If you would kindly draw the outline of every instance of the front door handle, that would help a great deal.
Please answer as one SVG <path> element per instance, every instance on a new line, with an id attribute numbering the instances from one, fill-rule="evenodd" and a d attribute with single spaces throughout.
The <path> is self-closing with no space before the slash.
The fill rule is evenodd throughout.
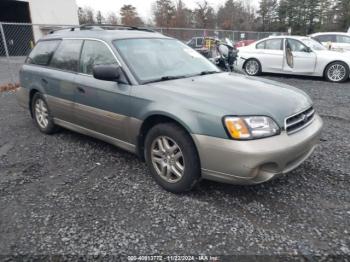
<path id="1" fill-rule="evenodd" d="M 81 87 L 77 87 L 78 92 L 79 92 L 84 94 L 85 93 L 85 89 Z"/>

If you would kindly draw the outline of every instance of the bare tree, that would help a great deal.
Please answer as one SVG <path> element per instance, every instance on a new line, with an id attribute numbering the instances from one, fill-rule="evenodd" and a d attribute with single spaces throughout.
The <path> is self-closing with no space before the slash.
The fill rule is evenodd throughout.
<path id="1" fill-rule="evenodd" d="M 193 11 L 187 8 L 182 0 L 178 0 L 177 5 L 176 3 L 175 17 L 175 21 L 174 23 L 175 27 L 182 28 L 187 28 L 192 27 L 193 21 Z"/>
<path id="2" fill-rule="evenodd" d="M 207 0 L 202 1 L 204 2 L 198 2 L 197 4 L 197 8 L 194 10 L 195 14 L 196 27 L 199 28 L 215 28 L 215 12 L 213 8 L 208 4 Z"/>
<path id="3" fill-rule="evenodd" d="M 90 7 L 83 7 L 85 8 L 79 7 L 78 9 L 78 13 L 79 23 L 82 24 L 93 24 L 95 23 L 94 14 L 94 10 Z"/>
<path id="4" fill-rule="evenodd" d="M 125 5 L 120 9 L 121 21 L 123 25 L 132 26 L 139 26 L 144 24 L 142 20 L 139 16 L 137 11 L 135 7 L 131 5 Z"/>
<path id="5" fill-rule="evenodd" d="M 272 22 L 273 22 L 277 15 L 277 4 L 278 4 L 277 0 L 261 0 L 260 3 L 260 8 L 258 12 L 260 15 L 262 23 L 262 30 L 265 31 L 270 31 Z"/>
<path id="6" fill-rule="evenodd" d="M 158 0 L 154 3 L 153 8 L 153 13 L 155 20 L 156 25 L 160 27 L 173 27 L 175 22 L 175 17 L 176 11 L 175 6 L 171 0 Z"/>
<path id="7" fill-rule="evenodd" d="M 118 20 L 117 16 L 114 12 L 110 12 L 107 16 L 106 21 L 107 23 L 112 25 L 116 25 L 118 24 Z"/>
<path id="8" fill-rule="evenodd" d="M 101 24 L 104 23 L 105 20 L 101 12 L 102 11 L 98 11 L 96 15 L 96 18 L 97 24 Z"/>
<path id="9" fill-rule="evenodd" d="M 229 30 L 251 30 L 255 27 L 254 23 L 255 17 L 255 12 L 253 8 L 248 3 L 241 1 L 237 0 L 235 1 L 231 0 L 227 0 L 224 5 L 219 8 L 217 15 L 217 23 L 219 28 Z"/>

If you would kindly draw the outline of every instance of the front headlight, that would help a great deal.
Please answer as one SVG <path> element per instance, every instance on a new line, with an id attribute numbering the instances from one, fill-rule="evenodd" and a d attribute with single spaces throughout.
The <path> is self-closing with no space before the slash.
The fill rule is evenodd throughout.
<path id="1" fill-rule="evenodd" d="M 245 117 L 225 117 L 224 122 L 226 129 L 231 138 L 239 140 L 249 140 L 267 137 L 273 136 L 279 134 L 280 130 L 278 126 L 270 117 L 262 116 L 249 116 Z"/>

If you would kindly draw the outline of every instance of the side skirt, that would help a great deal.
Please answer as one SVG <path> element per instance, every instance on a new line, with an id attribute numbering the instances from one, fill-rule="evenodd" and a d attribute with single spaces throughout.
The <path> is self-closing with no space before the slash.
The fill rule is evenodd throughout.
<path id="1" fill-rule="evenodd" d="M 73 131 L 79 133 L 92 137 L 96 138 L 103 141 L 118 147 L 130 152 L 136 154 L 136 146 L 132 144 L 125 142 L 109 136 L 100 133 L 68 122 L 55 118 L 54 119 L 54 123 L 60 126 Z"/>

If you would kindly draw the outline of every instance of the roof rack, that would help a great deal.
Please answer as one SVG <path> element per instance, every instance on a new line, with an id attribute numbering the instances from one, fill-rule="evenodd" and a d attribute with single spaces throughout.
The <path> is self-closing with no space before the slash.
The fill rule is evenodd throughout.
<path id="1" fill-rule="evenodd" d="M 83 24 L 85 25 L 67 27 L 63 27 L 59 29 L 50 31 L 49 34 L 53 34 L 56 32 L 65 30 L 68 31 L 76 31 L 76 29 L 83 30 L 133 30 L 138 31 L 153 32 L 157 32 L 149 28 L 143 27 L 128 26 L 124 25 L 106 24 Z"/>

